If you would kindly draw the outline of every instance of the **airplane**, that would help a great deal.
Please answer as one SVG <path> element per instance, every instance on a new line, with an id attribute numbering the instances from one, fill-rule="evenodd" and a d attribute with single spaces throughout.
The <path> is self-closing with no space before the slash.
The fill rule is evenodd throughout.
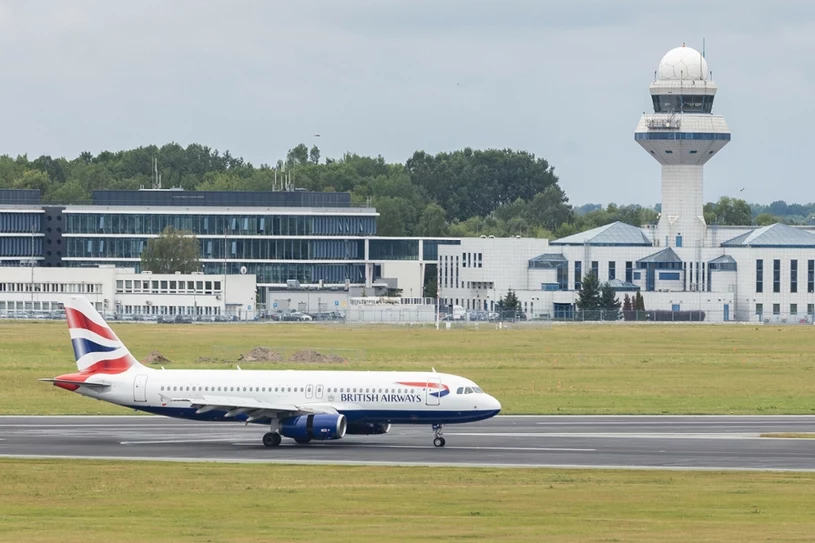
<path id="1" fill-rule="evenodd" d="M 341 439 L 347 435 L 374 435 L 388 433 L 394 424 L 423 424 L 432 426 L 434 447 L 445 447 L 442 428 L 448 424 L 465 423 L 488 419 L 500 413 L 501 403 L 470 380 L 456 375 L 432 372 L 274 370 L 172 370 L 149 368 L 138 362 L 85 297 L 78 296 L 70 299 L 64 306 L 78 372 L 40 380 L 87 397 L 154 414 L 201 421 L 235 421 L 268 425 L 270 430 L 263 435 L 262 442 L 265 447 L 279 447 L 284 436 L 300 444 Z"/>

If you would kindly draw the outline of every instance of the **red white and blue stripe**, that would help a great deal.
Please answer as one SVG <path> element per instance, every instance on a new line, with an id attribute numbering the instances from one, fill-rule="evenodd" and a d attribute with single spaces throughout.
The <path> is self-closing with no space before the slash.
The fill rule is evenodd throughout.
<path id="1" fill-rule="evenodd" d="M 93 373 L 105 373 L 110 374 L 121 373 L 138 363 L 98 313 L 85 298 L 78 297 L 65 304 L 65 308 L 69 330 L 78 369 L 82 374 Z"/>

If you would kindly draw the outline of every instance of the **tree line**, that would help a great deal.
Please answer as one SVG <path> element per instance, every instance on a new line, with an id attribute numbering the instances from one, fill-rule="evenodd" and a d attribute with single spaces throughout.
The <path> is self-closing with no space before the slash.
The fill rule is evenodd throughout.
<path id="1" fill-rule="evenodd" d="M 371 157 L 348 153 L 338 158 L 324 158 L 318 147 L 299 144 L 273 164 L 254 165 L 240 157 L 199 144 L 182 145 L 171 143 L 159 147 L 154 145 L 116 152 L 104 151 L 96 155 L 86 151 L 72 159 L 41 156 L 31 161 L 27 156 L 0 156 L 0 188 L 39 189 L 44 203 L 69 204 L 88 203 L 94 190 L 151 188 L 155 183 L 157 162 L 163 188 L 178 187 L 188 190 L 263 191 L 299 188 L 315 191 L 350 192 L 354 205 L 373 205 L 380 213 L 376 229 L 381 236 L 445 236 L 466 237 L 486 235 L 558 238 L 616 221 L 637 225 L 657 223 L 659 207 L 609 204 L 605 207 L 591 205 L 573 209 L 551 165 L 544 159 L 524 151 L 508 149 L 462 150 L 433 154 L 417 151 L 403 163 L 388 163 L 382 156 Z M 708 224 L 767 224 L 781 220 L 785 222 L 815 220 L 815 204 L 800 205 L 775 202 L 759 209 L 739 199 L 723 198 L 704 207 Z"/>

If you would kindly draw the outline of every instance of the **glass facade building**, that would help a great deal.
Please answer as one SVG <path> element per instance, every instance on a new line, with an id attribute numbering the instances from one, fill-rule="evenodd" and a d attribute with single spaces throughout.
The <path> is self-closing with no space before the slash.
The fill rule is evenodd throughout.
<path id="1" fill-rule="evenodd" d="M 284 287 L 294 279 L 303 285 L 344 286 L 369 284 L 377 278 L 385 261 L 412 261 L 418 264 L 436 264 L 439 245 L 461 243 L 454 239 L 396 238 L 376 237 L 377 210 L 367 207 L 352 207 L 349 193 L 318 193 L 303 191 L 266 193 L 218 192 L 189 192 L 181 190 L 146 190 L 142 191 L 95 191 L 92 204 L 61 206 L 41 205 L 36 191 L 0 191 L 0 265 L 14 266 L 26 263 L 33 257 L 44 267 L 82 267 L 108 265 L 140 269 L 140 258 L 150 239 L 157 237 L 168 227 L 191 232 L 197 238 L 202 272 L 217 274 L 254 274 L 259 286 Z"/>

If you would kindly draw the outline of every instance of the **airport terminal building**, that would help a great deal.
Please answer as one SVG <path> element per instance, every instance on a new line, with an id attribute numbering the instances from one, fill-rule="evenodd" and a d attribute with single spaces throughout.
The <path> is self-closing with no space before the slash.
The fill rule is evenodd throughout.
<path id="1" fill-rule="evenodd" d="M 349 310 L 355 297 L 360 300 L 358 314 L 372 314 L 370 295 L 386 295 L 389 319 L 429 320 L 435 312 L 392 307 L 429 305 L 434 301 L 422 297 L 425 280 L 436 273 L 442 306 L 460 306 L 469 312 L 494 310 L 498 300 L 512 288 L 528 318 L 575 318 L 577 293 L 586 274 L 592 273 L 615 289 L 619 298 L 641 292 L 647 310 L 705 311 L 705 321 L 812 322 L 815 315 L 815 234 L 812 227 L 794 227 L 779 223 L 764 227 L 706 225 L 703 213 L 703 166 L 729 143 L 732 135 L 723 117 L 712 112 L 716 89 L 703 54 L 683 45 L 665 54 L 649 87 L 654 112 L 643 114 L 634 131 L 634 141 L 661 165 L 662 207 L 657 225 L 610 224 L 557 240 L 473 238 L 397 238 L 376 236 L 377 210 L 352 205 L 349 193 L 279 192 L 190 192 L 179 190 L 96 191 L 90 204 L 61 206 L 41 204 L 38 191 L 0 190 L 0 284 L 23 285 L 8 267 L 36 267 L 50 269 L 54 280 L 41 282 L 59 284 L 60 271 L 114 266 L 139 275 L 141 254 L 149 238 L 157 237 L 167 225 L 190 231 L 199 239 L 202 274 L 219 276 L 223 285 L 233 276 L 253 276 L 256 293 L 254 303 L 226 304 L 220 310 L 233 317 L 238 306 L 243 314 L 295 307 L 303 311 Z M 3 305 L 27 308 L 25 300 L 10 299 L 0 290 L 0 315 Z M 197 284 L 198 279 L 184 278 L 185 285 Z M 401 291 L 396 300 L 386 294 Z"/>
<path id="2" fill-rule="evenodd" d="M 460 243 L 450 239 L 376 237 L 376 209 L 351 205 L 350 193 L 319 193 L 296 190 L 285 192 L 195 192 L 170 190 L 94 191 L 92 202 L 86 205 L 48 205 L 40 202 L 39 190 L 0 190 L 0 275 L 11 272 L 13 266 L 48 268 L 55 277 L 63 273 L 58 269 L 112 266 L 140 271 L 140 257 L 149 239 L 158 237 L 167 226 L 190 231 L 197 237 L 203 275 L 250 275 L 256 280 L 258 309 L 299 307 L 305 310 L 328 310 L 348 306 L 348 299 L 353 293 L 370 295 L 399 289 L 406 299 L 421 301 L 427 266 L 436 263 L 438 245 Z"/>
<path id="3" fill-rule="evenodd" d="M 641 291 L 647 310 L 704 311 L 706 321 L 798 322 L 812 324 L 815 313 L 815 234 L 812 227 L 793 227 L 780 223 L 762 227 L 706 225 L 703 213 L 703 166 L 730 141 L 731 134 L 723 117 L 712 113 L 716 89 L 703 54 L 683 45 L 668 52 L 659 64 L 654 81 L 649 85 L 654 111 L 643 115 L 635 129 L 634 140 L 662 166 L 662 207 L 658 224 L 644 226 L 615 223 L 553 241 L 527 240 L 463 239 L 460 246 L 440 248 L 440 286 L 445 301 L 472 310 L 491 311 L 496 301 L 512 288 L 529 317 L 573 319 L 577 294 L 585 274 L 594 273 L 601 282 L 609 282 L 620 298 Z"/>

